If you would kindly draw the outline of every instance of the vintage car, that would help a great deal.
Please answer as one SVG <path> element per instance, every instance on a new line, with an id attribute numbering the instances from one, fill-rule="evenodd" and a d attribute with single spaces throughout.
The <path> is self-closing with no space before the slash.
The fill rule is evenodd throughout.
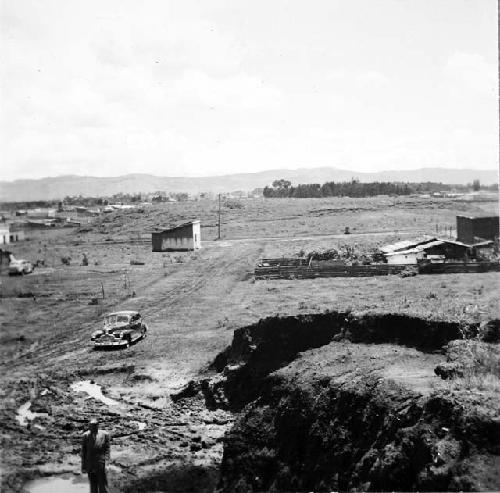
<path id="1" fill-rule="evenodd" d="M 14 275 L 20 275 L 32 273 L 34 269 L 33 265 L 29 261 L 22 259 L 11 259 L 9 266 L 9 275 L 13 276 Z"/>
<path id="2" fill-rule="evenodd" d="M 136 311 L 121 311 L 110 313 L 104 316 L 103 324 L 103 328 L 97 330 L 92 333 L 91 338 L 96 348 L 103 347 L 128 347 L 133 343 L 145 338 L 147 333 L 147 326 L 142 319 L 141 315 Z"/>

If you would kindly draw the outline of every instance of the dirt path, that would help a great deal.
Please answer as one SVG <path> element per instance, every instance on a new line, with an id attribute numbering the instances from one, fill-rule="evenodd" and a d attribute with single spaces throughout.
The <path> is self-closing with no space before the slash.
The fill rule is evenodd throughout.
<path id="1" fill-rule="evenodd" d="M 113 309 L 139 309 L 149 325 L 149 336 L 125 351 L 94 351 L 88 338 L 96 320 L 87 320 L 75 310 L 65 310 L 66 317 L 54 311 L 50 320 L 44 320 L 44 336 L 35 349 L 9 364 L 9 370 L 2 378 L 4 387 L 1 438 L 3 444 L 10 440 L 13 455 L 6 461 L 4 474 L 12 478 L 3 486 L 5 491 L 15 491 L 25 479 L 43 474 L 73 473 L 78 470 L 78 439 L 88 417 L 97 413 L 114 437 L 111 475 L 117 491 L 141 491 L 138 485 L 146 484 L 144 491 L 154 490 L 156 482 L 167 485 L 170 480 L 172 491 L 186 482 L 185 474 L 196 474 L 200 482 L 199 490 L 212 487 L 216 478 L 216 466 L 222 454 L 221 438 L 232 418 L 225 412 L 206 412 L 203 403 L 192 402 L 177 406 L 171 402 L 169 395 L 203 370 L 214 356 L 230 342 L 235 321 L 234 314 L 239 312 L 250 281 L 248 275 L 260 253 L 260 246 L 253 244 L 234 249 L 222 246 L 204 249 L 195 259 L 183 264 L 170 275 L 144 281 L 144 288 L 137 292 L 137 296 L 121 301 Z M 80 392 L 71 391 L 70 385 L 79 380 L 90 380 L 101 386 L 106 396 L 116 401 L 117 406 L 108 406 Z M 36 412 L 49 412 L 35 421 L 40 428 L 23 429 L 15 422 L 15 415 L 20 405 L 29 401 Z"/>

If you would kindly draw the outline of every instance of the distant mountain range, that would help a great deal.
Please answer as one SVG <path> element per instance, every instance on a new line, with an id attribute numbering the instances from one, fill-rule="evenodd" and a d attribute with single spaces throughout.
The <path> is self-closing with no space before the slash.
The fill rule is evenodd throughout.
<path id="1" fill-rule="evenodd" d="M 146 174 L 131 174 L 115 177 L 94 177 L 70 175 L 46 178 L 9 181 L 0 181 L 0 201 L 8 202 L 17 201 L 60 199 L 66 196 L 82 195 L 87 196 L 108 196 L 118 193 L 131 193 L 160 191 L 197 193 L 202 192 L 229 192 L 238 190 L 249 191 L 269 185 L 276 179 L 287 179 L 294 185 L 302 183 L 323 183 L 327 181 L 347 181 L 355 178 L 362 182 L 379 181 L 424 182 L 429 181 L 450 184 L 469 184 L 475 179 L 486 185 L 498 183 L 498 172 L 493 170 L 454 169 L 438 168 L 424 168 L 413 170 L 401 170 L 366 173 L 328 167 L 291 169 L 278 169 L 252 173 L 244 173 L 205 177 L 163 177 Z"/>

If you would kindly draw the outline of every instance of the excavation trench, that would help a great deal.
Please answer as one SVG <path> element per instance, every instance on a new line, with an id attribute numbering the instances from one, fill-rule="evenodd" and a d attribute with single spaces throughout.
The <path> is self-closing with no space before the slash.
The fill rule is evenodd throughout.
<path id="1" fill-rule="evenodd" d="M 191 383 L 173 398 L 179 400 L 202 394 L 208 408 L 225 408 L 239 414 L 235 424 L 225 438 L 219 488 L 222 492 L 239 491 L 426 490 L 469 490 L 500 489 L 500 445 L 500 414 L 498 406 L 483 396 L 455 393 L 439 387 L 423 392 L 404 376 L 425 369 L 426 377 L 442 382 L 433 372 L 436 361 L 445 359 L 445 346 L 451 341 L 464 338 L 464 328 L 457 323 L 432 321 L 397 315 L 377 315 L 355 316 L 345 311 L 295 317 L 273 317 L 235 331 L 232 344 L 214 359 L 211 378 Z M 480 332 L 483 340 L 492 345 L 500 340 L 500 323 L 496 320 L 487 324 L 469 326 L 467 337 L 474 337 Z"/>

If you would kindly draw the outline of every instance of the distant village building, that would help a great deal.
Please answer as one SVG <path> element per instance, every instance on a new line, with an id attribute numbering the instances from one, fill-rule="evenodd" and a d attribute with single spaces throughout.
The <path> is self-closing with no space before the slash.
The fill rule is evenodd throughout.
<path id="1" fill-rule="evenodd" d="M 38 218 L 42 219 L 47 218 L 47 219 L 51 218 L 55 218 L 56 214 L 56 209 L 52 208 L 36 208 L 34 209 L 30 209 L 25 212 L 27 212 L 27 216 L 33 218 Z"/>
<path id="2" fill-rule="evenodd" d="M 26 239 L 25 236 L 25 232 L 24 230 L 20 230 L 14 231 L 11 229 L 9 235 L 10 242 L 12 243 L 20 241 L 24 241 Z"/>
<path id="3" fill-rule="evenodd" d="M 177 251 L 187 251 L 201 248 L 201 229 L 199 220 L 194 220 L 163 231 L 152 233 L 152 252 Z"/>
<path id="4" fill-rule="evenodd" d="M 0 244 L 4 245 L 10 243 L 10 231 L 8 226 L 2 224 L 0 227 Z"/>
<path id="5" fill-rule="evenodd" d="M 499 216 L 482 216 L 477 217 L 457 216 L 457 240 L 467 244 L 472 244 L 487 240 L 495 240 L 499 235 Z"/>

